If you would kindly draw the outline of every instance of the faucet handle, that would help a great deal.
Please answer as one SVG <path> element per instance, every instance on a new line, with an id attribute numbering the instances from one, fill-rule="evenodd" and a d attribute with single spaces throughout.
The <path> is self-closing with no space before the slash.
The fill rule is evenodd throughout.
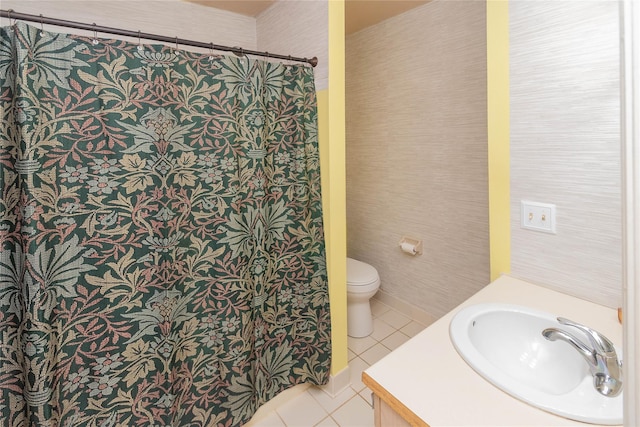
<path id="1" fill-rule="evenodd" d="M 576 328 L 583 331 L 587 336 L 593 346 L 595 351 L 599 353 L 614 355 L 617 357 L 614 344 L 607 338 L 602 334 L 588 327 L 578 323 L 562 317 L 558 317 L 557 320 L 560 324 Z"/>

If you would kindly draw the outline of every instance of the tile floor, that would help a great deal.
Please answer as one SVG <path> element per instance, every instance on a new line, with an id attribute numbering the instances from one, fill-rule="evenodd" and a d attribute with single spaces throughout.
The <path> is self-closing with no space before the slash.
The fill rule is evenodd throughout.
<path id="1" fill-rule="evenodd" d="M 314 426 L 325 427 L 374 427 L 371 391 L 361 382 L 361 372 L 418 333 L 426 326 L 373 298 L 371 304 L 374 321 L 374 331 L 370 336 L 363 338 L 348 338 L 348 346 L 351 386 L 333 398 L 319 388 L 311 387 L 302 393 L 283 403 L 274 410 L 250 425 L 254 427 L 310 427 Z"/>

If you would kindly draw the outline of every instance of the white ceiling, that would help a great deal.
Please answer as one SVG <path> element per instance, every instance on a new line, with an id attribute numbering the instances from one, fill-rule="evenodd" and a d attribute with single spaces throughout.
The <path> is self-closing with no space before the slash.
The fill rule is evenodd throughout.
<path id="1" fill-rule="evenodd" d="M 428 2 L 430 0 L 345 0 L 345 32 L 347 35 L 353 33 Z M 277 0 L 189 0 L 185 0 L 192 2 L 249 16 L 256 16 L 276 2 Z"/>

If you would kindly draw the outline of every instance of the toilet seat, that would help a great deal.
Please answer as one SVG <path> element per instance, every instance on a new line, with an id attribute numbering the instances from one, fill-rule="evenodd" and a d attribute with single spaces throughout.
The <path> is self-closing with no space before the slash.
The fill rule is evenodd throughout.
<path id="1" fill-rule="evenodd" d="M 347 258 L 347 283 L 348 291 L 353 292 L 367 292 L 376 288 L 379 284 L 380 279 L 376 269 L 370 265 L 354 259 Z"/>

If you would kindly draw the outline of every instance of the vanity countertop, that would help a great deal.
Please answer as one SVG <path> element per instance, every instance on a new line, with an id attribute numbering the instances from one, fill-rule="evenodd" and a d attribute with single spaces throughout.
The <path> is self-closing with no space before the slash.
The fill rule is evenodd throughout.
<path id="1" fill-rule="evenodd" d="M 617 346 L 621 346 L 623 329 L 618 320 L 616 310 L 573 297 L 505 275 L 497 279 L 452 311 L 381 360 L 363 372 L 363 382 L 386 403 L 413 425 L 434 427 L 451 426 L 495 427 L 500 426 L 518 427 L 587 426 L 591 425 L 563 418 L 533 407 L 503 392 L 478 375 L 458 354 L 449 339 L 449 325 L 452 318 L 462 307 L 480 303 L 504 303 L 521 305 L 559 315 L 589 326 L 604 334 Z"/>

